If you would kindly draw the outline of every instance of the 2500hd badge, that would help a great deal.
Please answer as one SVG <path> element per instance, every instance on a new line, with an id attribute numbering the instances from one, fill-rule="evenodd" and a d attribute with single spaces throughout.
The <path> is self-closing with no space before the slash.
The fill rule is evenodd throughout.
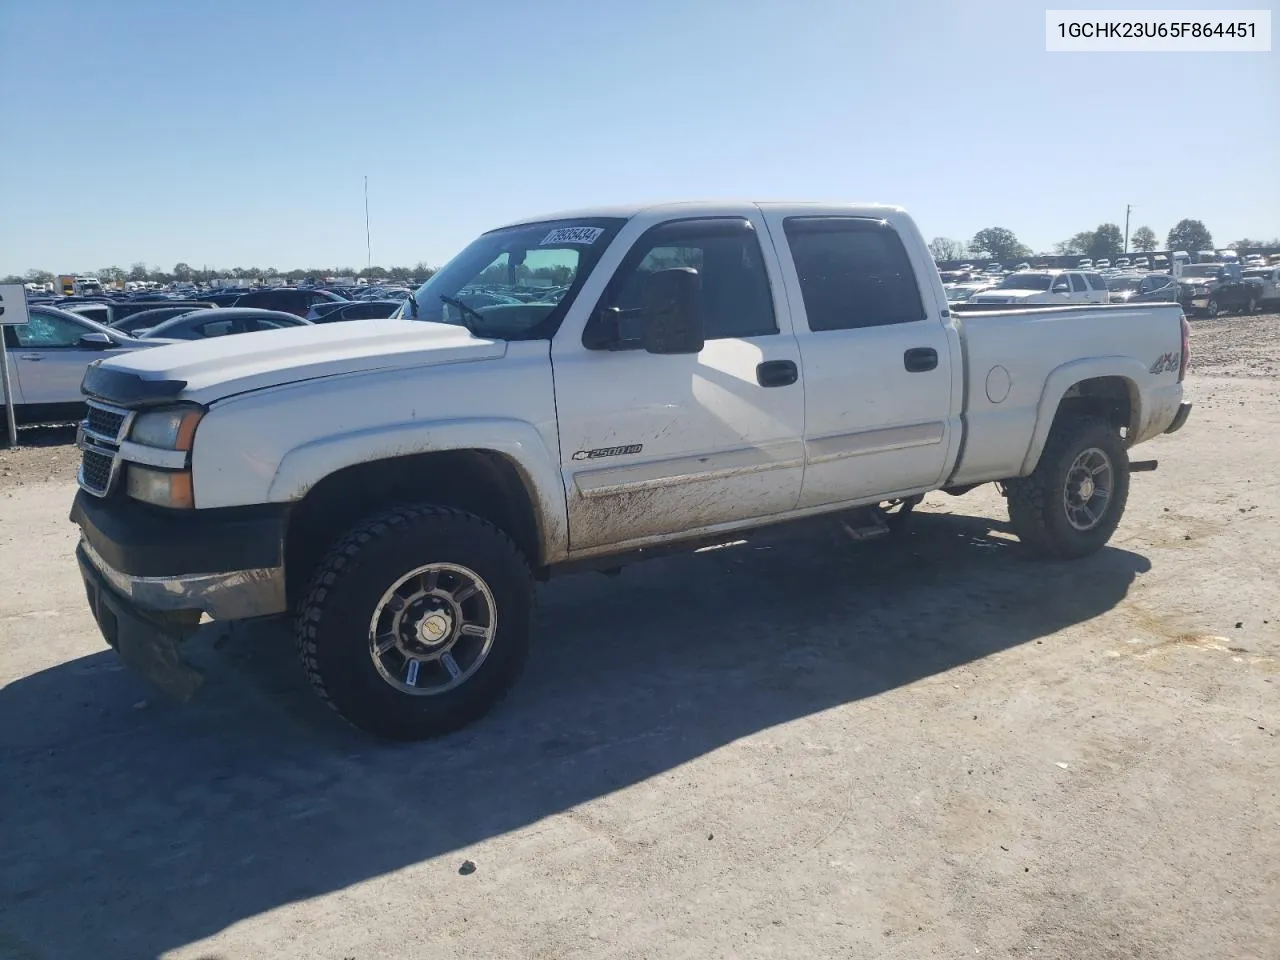
<path id="1" fill-rule="evenodd" d="M 629 445 L 576 451 L 572 456 L 572 460 L 579 461 L 640 453 L 643 449 L 642 443 Z"/>

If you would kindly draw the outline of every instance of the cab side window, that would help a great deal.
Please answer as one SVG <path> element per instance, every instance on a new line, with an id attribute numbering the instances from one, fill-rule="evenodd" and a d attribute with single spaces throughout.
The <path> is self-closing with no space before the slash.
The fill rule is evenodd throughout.
<path id="1" fill-rule="evenodd" d="M 621 338 L 624 345 L 639 345 L 644 320 L 638 312 L 644 301 L 645 282 L 657 271 L 674 268 L 691 268 L 699 272 L 706 339 L 745 338 L 778 333 L 771 291 L 757 235 L 750 222 L 742 218 L 719 218 L 702 220 L 675 221 L 655 227 L 641 237 L 615 274 L 601 302 L 600 309 L 617 308 Z"/>
<path id="2" fill-rule="evenodd" d="M 1080 274 L 1073 273 L 1069 275 L 1072 293 L 1082 293 L 1088 291 L 1088 286 L 1085 281 L 1084 277 Z"/>
<path id="3" fill-rule="evenodd" d="M 784 228 L 796 270 L 810 330 L 814 332 L 853 329 L 925 320 L 925 308 L 910 259 L 897 233 L 884 221 L 853 217 L 787 217 Z"/>

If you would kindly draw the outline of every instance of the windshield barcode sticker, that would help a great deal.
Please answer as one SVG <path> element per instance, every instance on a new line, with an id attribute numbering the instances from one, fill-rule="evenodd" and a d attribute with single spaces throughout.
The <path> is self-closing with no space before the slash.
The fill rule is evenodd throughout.
<path id="1" fill-rule="evenodd" d="M 589 245 L 594 243 L 604 231 L 602 227 L 567 227 L 554 229 L 545 236 L 539 246 L 568 243 Z"/>

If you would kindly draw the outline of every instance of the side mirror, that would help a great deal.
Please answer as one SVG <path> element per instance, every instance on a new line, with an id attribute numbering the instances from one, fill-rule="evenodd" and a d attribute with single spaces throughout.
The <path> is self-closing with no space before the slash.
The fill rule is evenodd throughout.
<path id="1" fill-rule="evenodd" d="M 107 334 L 98 332 L 91 332 L 82 336 L 78 342 L 78 346 L 90 349 L 103 350 L 109 349 L 115 346 L 114 342 Z"/>
<path id="2" fill-rule="evenodd" d="M 697 354 L 705 344 L 705 332 L 701 306 L 701 278 L 694 268 L 671 268 L 654 272 L 646 282 L 644 296 L 642 345 L 647 352 L 660 355 Z"/>

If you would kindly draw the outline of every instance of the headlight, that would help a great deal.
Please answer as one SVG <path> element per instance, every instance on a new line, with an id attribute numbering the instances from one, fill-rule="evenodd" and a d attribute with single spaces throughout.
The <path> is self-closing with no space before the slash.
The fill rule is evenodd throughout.
<path id="1" fill-rule="evenodd" d="M 190 471 L 174 471 L 151 468 L 130 462 L 126 468 L 126 493 L 134 499 L 164 507 L 190 509 L 194 507 L 193 483 Z"/>
<path id="2" fill-rule="evenodd" d="M 136 443 L 161 449 L 190 451 L 196 427 L 205 413 L 202 409 L 191 407 L 181 407 L 168 410 L 145 412 L 136 417 L 130 430 L 129 439 Z"/>

